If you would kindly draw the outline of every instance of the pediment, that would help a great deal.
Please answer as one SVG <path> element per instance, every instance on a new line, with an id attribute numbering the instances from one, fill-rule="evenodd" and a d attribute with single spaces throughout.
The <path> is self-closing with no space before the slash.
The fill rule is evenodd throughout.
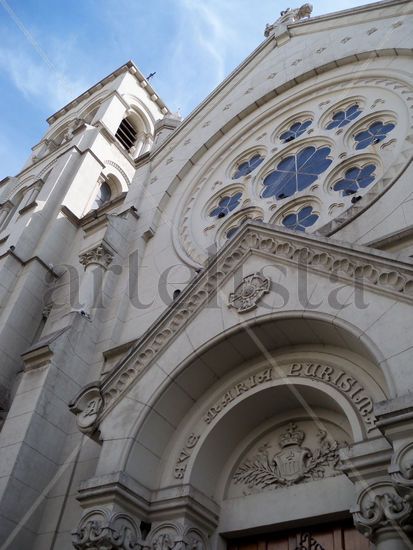
<path id="1" fill-rule="evenodd" d="M 317 236 L 294 232 L 256 222 L 249 223 L 210 261 L 208 265 L 146 332 L 137 342 L 135 346 L 99 384 L 85 388 L 72 402 L 70 406 L 73 412 L 77 414 L 80 430 L 91 433 L 120 399 L 179 336 L 185 330 L 196 324 L 197 318 L 208 306 L 218 293 L 224 293 L 226 297 L 220 308 L 234 307 L 234 292 L 242 282 L 233 275 L 255 257 L 263 258 L 274 265 L 285 266 L 291 274 L 304 270 L 322 282 L 334 280 L 349 286 L 362 287 L 366 292 L 380 294 L 393 302 L 397 301 L 411 303 L 413 299 L 413 265 L 395 259 L 390 255 L 363 247 L 357 247 Z M 235 314 L 243 321 L 245 313 L 254 309 L 255 303 L 245 310 L 235 307 Z M 268 291 L 264 276 L 263 291 L 258 295 L 258 300 Z M 290 311 L 287 303 L 285 310 Z"/>

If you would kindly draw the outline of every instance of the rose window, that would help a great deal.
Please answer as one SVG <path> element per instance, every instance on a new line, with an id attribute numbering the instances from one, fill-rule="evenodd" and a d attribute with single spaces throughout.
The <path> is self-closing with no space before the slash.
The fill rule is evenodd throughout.
<path id="1" fill-rule="evenodd" d="M 346 109 L 338 112 L 334 114 L 331 120 L 326 127 L 328 130 L 336 128 L 341 128 L 345 126 L 355 119 L 360 115 L 362 111 L 360 109 L 358 104 L 354 104 Z"/>
<path id="2" fill-rule="evenodd" d="M 309 227 L 315 224 L 319 217 L 317 214 L 313 213 L 313 207 L 309 206 L 306 206 L 297 213 L 288 214 L 282 221 L 282 223 L 286 228 L 301 231 L 305 231 Z"/>
<path id="3" fill-rule="evenodd" d="M 395 182 L 406 166 L 404 160 L 411 157 L 413 142 L 410 136 L 413 125 L 413 96 L 408 86 L 390 78 L 375 75 L 358 80 L 351 78 L 345 81 L 305 84 L 305 95 L 297 95 L 297 101 L 285 101 L 277 96 L 269 100 L 269 104 L 255 107 L 223 134 L 217 144 L 204 150 L 202 161 L 196 161 L 188 176 L 184 175 L 182 208 L 177 209 L 174 234 L 176 249 L 184 251 L 183 257 L 198 266 L 206 261 L 210 250 L 218 250 L 227 243 L 237 239 L 246 221 L 262 220 L 265 224 L 307 234 L 317 231 L 321 235 L 332 235 L 358 214 L 362 219 L 371 203 Z"/>
<path id="4" fill-rule="evenodd" d="M 306 132 L 307 128 L 312 124 L 312 120 L 307 120 L 302 122 L 295 122 L 287 131 L 283 132 L 280 136 L 280 140 L 286 143 L 291 141 L 295 139 Z"/>
<path id="5" fill-rule="evenodd" d="M 224 217 L 237 207 L 240 203 L 241 198 L 243 193 L 239 192 L 231 196 L 225 196 L 220 199 L 217 207 L 210 212 L 209 216 L 213 217 L 222 218 Z"/>
<path id="6" fill-rule="evenodd" d="M 283 199 L 292 196 L 297 192 L 307 188 L 329 167 L 332 161 L 328 156 L 332 150 L 328 147 L 323 147 L 317 148 L 313 146 L 309 146 L 294 155 L 289 156 L 279 162 L 276 169 L 266 176 L 263 182 L 264 189 L 261 194 L 262 198 L 266 198 L 273 197 L 277 199 Z"/>
<path id="7" fill-rule="evenodd" d="M 263 162 L 264 158 L 259 154 L 254 154 L 250 159 L 238 165 L 237 169 L 232 178 L 235 180 L 245 176 L 249 174 Z"/>
<path id="8" fill-rule="evenodd" d="M 343 179 L 334 184 L 333 189 L 336 191 L 342 191 L 343 196 L 354 194 L 361 188 L 365 188 L 374 181 L 376 167 L 373 163 L 363 167 L 364 168 L 354 167 L 347 170 Z"/>
<path id="9" fill-rule="evenodd" d="M 395 128 L 395 124 L 391 123 L 386 124 L 380 121 L 378 121 L 371 124 L 367 130 L 358 133 L 353 137 L 357 143 L 356 150 L 364 149 L 372 144 L 376 144 L 386 139 L 388 133 L 389 133 Z"/>

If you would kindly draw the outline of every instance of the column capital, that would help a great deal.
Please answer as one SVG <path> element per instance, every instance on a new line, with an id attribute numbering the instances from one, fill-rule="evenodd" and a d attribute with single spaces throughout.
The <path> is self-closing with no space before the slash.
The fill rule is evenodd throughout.
<path id="1" fill-rule="evenodd" d="M 360 493 L 356 504 L 351 510 L 356 528 L 365 536 L 374 542 L 384 533 L 394 533 L 398 538 L 402 538 L 404 532 L 409 531 L 412 525 L 412 505 L 409 498 L 404 496 L 399 495 L 391 481 L 389 480 L 375 483 L 367 487 Z"/>
<path id="2" fill-rule="evenodd" d="M 93 264 L 98 265 L 102 267 L 106 270 L 109 266 L 113 260 L 113 253 L 105 244 L 101 243 L 94 247 L 84 252 L 79 255 L 79 260 L 80 264 L 84 266 L 85 270 L 88 266 Z"/>
<path id="3" fill-rule="evenodd" d="M 151 531 L 146 542 L 150 550 L 208 550 L 207 536 L 201 530 L 196 527 L 192 526 L 186 521 L 170 521 L 165 523 L 161 523 L 155 526 Z"/>
<path id="4" fill-rule="evenodd" d="M 141 550 L 146 546 L 141 536 L 140 530 L 135 521 L 130 515 L 123 513 L 112 513 L 104 508 L 90 511 L 82 518 L 77 529 L 72 534 L 72 544 L 76 550 L 85 550 L 95 548 L 101 548 L 107 550 Z"/>

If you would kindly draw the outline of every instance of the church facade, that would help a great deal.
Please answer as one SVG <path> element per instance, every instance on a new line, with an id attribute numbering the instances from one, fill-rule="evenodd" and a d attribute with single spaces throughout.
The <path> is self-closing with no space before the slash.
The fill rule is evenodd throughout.
<path id="1" fill-rule="evenodd" d="M 412 3 L 407 0 L 387 0 L 349 10 L 312 18 L 310 4 L 285 12 L 265 29 L 265 41 L 183 121 L 169 109 L 133 63 L 128 62 L 49 118 L 49 128 L 19 174 L 0 181 L 0 354 L 0 548 L 18 550 L 267 550 L 405 550 L 413 547 L 413 187 L 413 138 Z"/>

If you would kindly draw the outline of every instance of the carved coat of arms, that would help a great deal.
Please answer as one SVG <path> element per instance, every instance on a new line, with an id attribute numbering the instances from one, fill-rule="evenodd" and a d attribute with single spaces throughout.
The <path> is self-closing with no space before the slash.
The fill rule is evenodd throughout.
<path id="1" fill-rule="evenodd" d="M 339 460 L 338 451 L 341 446 L 337 441 L 328 441 L 327 432 L 323 430 L 318 431 L 319 447 L 313 451 L 303 445 L 305 434 L 303 430 L 299 429 L 295 423 L 290 423 L 286 430 L 279 438 L 280 451 L 274 454 L 270 454 L 270 446 L 267 442 L 260 448 L 256 457 L 249 459 L 239 466 L 233 477 L 235 483 L 242 483 L 251 488 L 255 487 L 263 489 L 269 487 L 275 488 L 289 486 L 304 481 L 308 481 L 325 477 L 326 469 L 335 470 Z"/>

